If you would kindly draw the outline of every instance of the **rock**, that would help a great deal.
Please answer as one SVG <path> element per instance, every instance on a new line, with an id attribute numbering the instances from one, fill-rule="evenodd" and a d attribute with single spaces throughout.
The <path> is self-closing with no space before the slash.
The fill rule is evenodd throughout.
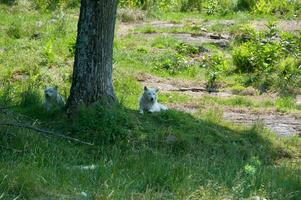
<path id="1" fill-rule="evenodd" d="M 217 45 L 222 48 L 225 48 L 229 46 L 229 42 L 226 40 L 218 40 L 212 43 L 216 45 Z"/>
<path id="2" fill-rule="evenodd" d="M 208 36 L 212 39 L 222 39 L 222 36 L 219 34 L 211 34 Z"/>
<path id="3" fill-rule="evenodd" d="M 199 29 L 203 32 L 207 32 L 207 30 L 208 29 L 204 28 Z"/>

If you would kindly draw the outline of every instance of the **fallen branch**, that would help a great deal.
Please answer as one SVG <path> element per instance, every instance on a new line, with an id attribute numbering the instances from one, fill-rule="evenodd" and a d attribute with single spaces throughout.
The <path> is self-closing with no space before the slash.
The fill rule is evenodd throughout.
<path id="1" fill-rule="evenodd" d="M 76 142 L 83 144 L 90 145 L 90 146 L 94 145 L 94 144 L 79 140 L 79 139 L 68 136 L 61 134 L 46 130 L 41 129 L 33 126 L 23 124 L 15 123 L 5 122 L 7 123 L 0 123 L 0 126 L 6 126 L 22 128 L 29 129 L 45 135 L 51 135 L 62 138 Z"/>
<path id="2" fill-rule="evenodd" d="M 196 92 L 205 91 L 203 92 L 207 91 L 207 89 L 202 87 L 191 87 L 187 88 L 179 88 L 174 91 L 183 91 L 181 92 L 188 91 Z"/>

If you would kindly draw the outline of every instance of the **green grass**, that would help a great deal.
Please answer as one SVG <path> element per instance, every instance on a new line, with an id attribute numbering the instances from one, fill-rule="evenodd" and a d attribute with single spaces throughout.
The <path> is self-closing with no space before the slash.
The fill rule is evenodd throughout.
<path id="1" fill-rule="evenodd" d="M 236 129 L 219 125 L 210 117 L 205 120 L 182 112 L 172 111 L 165 113 L 153 115 L 147 114 L 142 116 L 135 111 L 118 106 L 110 111 L 100 106 L 90 110 L 83 110 L 78 119 L 74 121 L 73 125 L 67 125 L 63 130 L 72 132 L 72 136 L 96 144 L 91 147 L 70 143 L 52 138 L 44 138 L 29 131 L 5 127 L 1 131 L 3 135 L 1 142 L 10 148 L 21 150 L 21 153 L 11 149 L 1 151 L 1 171 L 2 176 L 1 191 L 8 197 L 19 195 L 24 198 L 30 198 L 46 196 L 68 196 L 72 198 L 84 191 L 91 197 L 103 196 L 115 199 L 135 197 L 149 199 L 151 194 L 153 198 L 160 198 L 181 199 L 193 195 L 197 198 L 216 199 L 228 196 L 235 198 L 247 197 L 255 193 L 272 199 L 298 199 L 300 181 L 296 176 L 297 168 L 289 163 L 275 164 L 280 160 L 294 159 L 299 157 L 298 146 L 301 142 L 297 137 L 285 140 L 277 138 L 258 126 L 250 130 Z M 94 164 L 98 166 L 96 170 L 88 171 L 68 168 L 73 166 Z M 177 137 L 177 142 L 166 142 L 165 137 L 171 134 Z M 58 123 L 68 123 L 63 120 L 59 120 L 51 127 L 61 127 Z M 291 192 L 295 193 L 291 196 L 286 196 Z M 42 122 L 47 124 L 47 118 Z M 273 185 L 269 184 L 273 178 Z"/>
<path id="2" fill-rule="evenodd" d="M 273 108 L 287 113 L 300 110 L 289 96 L 276 99 L 255 100 L 251 97 L 239 96 L 224 98 L 207 96 L 196 98 L 174 92 L 159 93 L 159 101 L 168 104 L 195 103 L 206 107 L 206 111 L 193 114 L 172 110 L 162 113 L 139 115 L 138 110 L 138 99 L 144 85 L 136 80 L 136 75 L 142 72 L 156 76 L 189 81 L 207 82 L 206 68 L 198 65 L 186 65 L 184 61 L 189 61 L 194 55 L 195 47 L 180 42 L 171 37 L 159 36 L 150 39 L 138 34 L 132 34 L 122 37 L 116 36 L 114 47 L 114 87 L 120 103 L 109 109 L 100 105 L 81 109 L 78 117 L 72 121 L 68 120 L 62 111 L 46 112 L 42 105 L 42 93 L 45 86 L 58 85 L 61 93 L 67 98 L 70 88 L 77 20 L 77 10 L 64 10 L 65 18 L 60 17 L 59 13 L 45 13 L 32 10 L 21 12 L 19 7 L 10 7 L 0 4 L 0 122 L 17 121 L 65 134 L 95 144 L 91 147 L 52 136 L 46 137 L 28 129 L 12 127 L 0 126 L 0 199 L 83 199 L 86 192 L 88 199 L 239 199 L 257 195 L 270 199 L 298 199 L 301 194 L 300 168 L 301 164 L 301 140 L 297 137 L 279 138 L 259 124 L 254 124 L 250 129 L 223 121 L 221 107 L 245 107 L 253 109 Z M 218 81 L 233 89 L 243 90 L 242 82 L 246 77 L 224 73 Z M 165 13 L 160 18 L 186 23 L 184 18 L 203 19 L 203 16 L 193 13 Z M 231 54 L 231 49 L 222 50 L 209 44 L 203 45 L 215 54 Z M 95 170 L 81 170 L 73 167 L 93 164 L 97 166 Z M 167 141 L 169 135 L 175 136 L 177 141 Z M 189 32 L 192 26 L 187 26 L 182 31 Z M 232 65 L 229 57 L 226 65 Z"/>

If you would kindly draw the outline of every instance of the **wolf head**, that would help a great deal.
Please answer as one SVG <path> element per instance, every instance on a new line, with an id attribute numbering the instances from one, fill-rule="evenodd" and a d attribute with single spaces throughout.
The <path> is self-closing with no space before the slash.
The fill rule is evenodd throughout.
<path id="1" fill-rule="evenodd" d="M 157 92 L 160 90 L 156 88 L 147 88 L 145 85 L 144 90 L 144 91 L 143 95 L 145 99 L 149 102 L 155 103 L 157 100 Z"/>
<path id="2" fill-rule="evenodd" d="M 53 100 L 57 98 L 58 92 L 57 87 L 47 87 L 44 91 L 45 98 L 51 100 Z"/>

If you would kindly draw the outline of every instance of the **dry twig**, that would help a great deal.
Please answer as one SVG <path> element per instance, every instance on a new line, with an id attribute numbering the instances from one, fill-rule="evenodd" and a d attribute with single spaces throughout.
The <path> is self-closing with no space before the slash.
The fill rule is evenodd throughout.
<path id="1" fill-rule="evenodd" d="M 88 145 L 92 146 L 93 144 L 88 142 L 82 141 L 76 138 L 75 138 L 61 134 L 46 130 L 40 129 L 40 128 L 29 125 L 17 123 L 7 122 L 0 122 L 0 126 L 7 126 L 12 127 L 23 128 L 35 131 L 35 132 L 40 133 L 44 135 L 51 135 L 65 139 L 79 143 Z"/>

